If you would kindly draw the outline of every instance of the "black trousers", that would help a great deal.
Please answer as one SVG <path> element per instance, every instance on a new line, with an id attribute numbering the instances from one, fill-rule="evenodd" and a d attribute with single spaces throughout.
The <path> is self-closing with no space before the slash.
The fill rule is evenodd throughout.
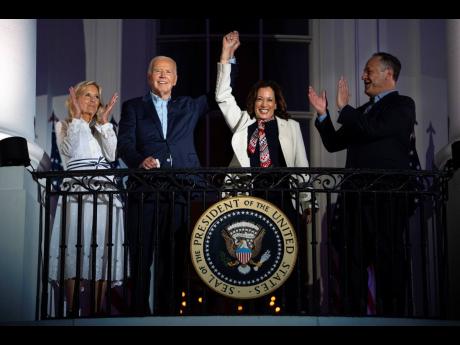
<path id="1" fill-rule="evenodd" d="M 132 287 L 131 292 L 131 311 L 136 315 L 148 315 L 151 311 L 149 300 L 150 294 L 154 296 L 153 310 L 154 314 L 165 315 L 174 315 L 179 313 L 180 293 L 183 284 L 185 260 L 189 257 L 186 245 L 186 228 L 188 216 L 187 208 L 183 196 L 167 192 L 160 194 L 155 193 L 142 195 L 138 194 L 129 195 L 128 204 L 128 233 Z M 150 286 L 152 262 L 154 265 L 154 286 Z"/>
<path id="2" fill-rule="evenodd" d="M 372 265 L 375 271 L 376 295 L 376 310 L 378 315 L 391 316 L 404 316 L 406 297 L 408 285 L 407 269 L 408 265 L 404 244 L 404 236 L 408 216 L 406 199 L 396 195 L 385 195 L 374 193 L 347 193 L 340 196 L 336 205 L 331 233 L 333 247 L 338 255 L 338 272 L 335 272 L 340 292 L 338 312 L 353 315 L 366 315 L 368 299 L 368 268 Z"/>

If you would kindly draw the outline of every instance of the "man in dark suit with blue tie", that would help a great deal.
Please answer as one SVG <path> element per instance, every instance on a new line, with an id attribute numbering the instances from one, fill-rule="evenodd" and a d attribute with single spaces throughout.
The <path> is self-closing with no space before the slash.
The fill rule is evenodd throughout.
<path id="1" fill-rule="evenodd" d="M 129 100 L 123 103 L 118 135 L 118 154 L 130 169 L 142 168 L 148 170 L 156 168 L 199 168 L 200 164 L 194 144 L 194 132 L 199 118 L 213 109 L 218 109 L 214 94 L 204 95 L 197 98 L 172 96 L 172 90 L 178 79 L 176 63 L 171 57 L 157 56 L 150 61 L 147 77 L 151 91 L 145 96 Z M 133 284 L 131 299 L 132 311 L 138 315 L 150 314 L 149 302 L 150 288 L 150 268 L 153 258 L 154 240 L 158 239 L 154 248 L 158 248 L 155 276 L 156 288 L 154 312 L 158 314 L 169 315 L 179 313 L 179 300 L 181 291 L 184 265 L 189 251 L 185 242 L 186 226 L 189 216 L 185 194 L 178 191 L 172 197 L 171 193 L 163 192 L 158 194 L 158 200 L 156 193 L 130 193 L 127 206 L 128 212 L 128 231 L 131 275 Z M 146 192 L 139 182 L 138 186 L 134 180 L 135 192 Z M 231 57 L 235 50 L 232 46 Z"/>
<path id="2" fill-rule="evenodd" d="M 338 81 L 337 104 L 340 114 L 337 121 L 342 125 L 337 131 L 334 127 L 329 114 L 325 92 L 319 96 L 310 85 L 308 93 L 309 101 L 318 114 L 315 125 L 321 136 L 324 145 L 330 153 L 347 149 L 346 168 L 363 169 L 410 169 L 410 139 L 415 123 L 415 102 L 409 97 L 400 95 L 396 89 L 396 84 L 401 68 L 401 63 L 394 55 L 378 51 L 368 60 L 362 75 L 366 95 L 370 96 L 370 101 L 356 109 L 349 105 L 349 91 L 347 82 L 343 77 Z M 384 315 L 400 315 L 404 313 L 407 282 L 403 234 L 409 212 L 403 213 L 404 207 L 401 198 L 390 196 L 390 200 L 379 196 L 362 194 L 360 213 L 356 217 L 357 209 L 349 208 L 358 205 L 357 193 L 348 196 L 347 203 L 349 207 L 346 211 L 336 209 L 337 220 L 332 230 L 333 242 L 339 254 L 343 271 L 345 258 L 347 263 L 347 275 L 341 277 L 342 283 L 346 280 L 345 295 L 349 303 L 345 307 L 345 312 L 357 315 L 365 314 L 368 303 L 368 268 L 375 269 L 376 279 L 377 313 Z M 360 175 L 351 188 L 359 188 L 360 183 L 366 183 L 366 178 Z"/>

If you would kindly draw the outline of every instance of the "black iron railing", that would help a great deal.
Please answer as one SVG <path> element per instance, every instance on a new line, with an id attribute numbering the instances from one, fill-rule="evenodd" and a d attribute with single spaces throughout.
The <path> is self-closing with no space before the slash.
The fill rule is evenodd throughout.
<path id="1" fill-rule="evenodd" d="M 393 171 L 316 168 L 276 168 L 270 169 L 244 168 L 238 169 L 215 168 L 190 170 L 178 169 L 161 169 L 149 171 L 124 169 L 33 173 L 41 187 L 40 252 L 38 314 L 40 319 L 71 317 L 154 315 L 376 315 L 407 317 L 442 318 L 446 316 L 447 293 L 446 208 L 448 173 L 435 171 Z M 269 201 L 285 213 L 296 232 L 298 253 L 293 271 L 288 280 L 279 288 L 257 299 L 237 299 L 219 294 L 202 281 L 192 264 L 188 248 L 195 225 L 204 212 L 221 200 L 238 195 L 250 195 Z M 152 284 L 147 284 L 148 307 L 141 310 L 133 306 L 141 288 L 133 285 L 132 269 L 145 280 L 131 254 L 143 239 L 141 234 L 138 244 L 129 233 L 134 228 L 128 216 L 135 194 L 138 216 L 143 217 L 144 209 L 153 214 L 153 251 Z M 169 231 L 166 238 L 160 221 L 164 203 L 185 209 L 186 218 L 183 232 Z M 154 273 L 162 270 L 163 260 L 168 260 L 171 268 L 181 261 L 184 265 L 179 273 L 171 269 L 166 277 Z M 171 287 L 170 295 L 166 297 L 158 292 L 166 278 Z M 167 258 L 158 256 L 164 246 L 175 248 Z M 310 207 L 311 221 L 307 226 L 307 217 L 296 210 Z M 107 258 L 100 269 L 97 262 L 102 254 Z M 73 265 L 70 275 L 63 274 L 70 261 Z M 400 292 L 391 293 L 396 283 L 403 286 Z M 183 256 L 177 255 L 178 245 L 183 245 Z M 168 224 L 175 224 L 175 209 Z M 101 242 L 97 231 L 105 233 Z M 165 303 L 169 308 L 161 309 Z"/>

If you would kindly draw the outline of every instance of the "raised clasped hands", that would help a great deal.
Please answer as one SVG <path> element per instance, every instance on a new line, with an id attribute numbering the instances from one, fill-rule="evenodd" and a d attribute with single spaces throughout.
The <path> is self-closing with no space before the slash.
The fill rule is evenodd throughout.
<path id="1" fill-rule="evenodd" d="M 240 45 L 239 35 L 238 31 L 232 31 L 224 36 L 222 42 L 222 48 L 221 59 L 220 59 L 222 64 L 228 63 L 228 60 L 233 57 L 235 52 L 238 48 Z"/>

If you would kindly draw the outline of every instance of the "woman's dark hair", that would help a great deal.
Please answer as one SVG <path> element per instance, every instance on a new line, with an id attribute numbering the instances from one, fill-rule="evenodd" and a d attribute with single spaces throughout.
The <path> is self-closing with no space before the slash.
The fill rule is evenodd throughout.
<path id="1" fill-rule="evenodd" d="M 247 106 L 247 111 L 251 118 L 253 118 L 256 116 L 255 111 L 255 104 L 257 97 L 258 90 L 261 88 L 270 87 L 273 91 L 275 96 L 275 100 L 277 107 L 274 112 L 274 115 L 284 119 L 290 118 L 290 116 L 287 112 L 287 107 L 286 102 L 281 89 L 279 85 L 275 81 L 269 80 L 258 80 L 252 87 L 248 95 L 246 104 Z"/>

